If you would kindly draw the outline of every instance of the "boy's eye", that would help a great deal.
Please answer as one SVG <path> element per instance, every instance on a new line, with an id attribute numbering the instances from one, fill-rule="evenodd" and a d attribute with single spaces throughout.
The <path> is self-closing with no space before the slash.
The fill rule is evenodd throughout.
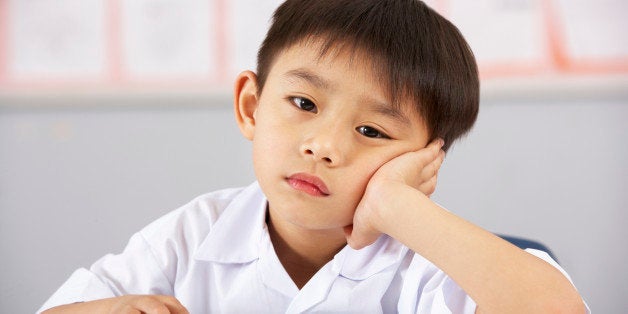
<path id="1" fill-rule="evenodd" d="M 389 139 L 390 137 L 374 128 L 367 126 L 360 126 L 356 128 L 356 131 L 365 136 L 371 138 L 380 138 Z"/>
<path id="2" fill-rule="evenodd" d="M 311 101 L 308 99 L 300 97 L 291 97 L 290 99 L 293 104 L 302 110 L 316 113 L 317 111 L 316 105 Z"/>

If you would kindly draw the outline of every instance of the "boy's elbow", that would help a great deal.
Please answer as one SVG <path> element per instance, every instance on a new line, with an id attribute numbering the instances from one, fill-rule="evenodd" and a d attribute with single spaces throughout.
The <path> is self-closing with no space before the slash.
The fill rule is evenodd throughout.
<path id="1" fill-rule="evenodd" d="M 573 293 L 569 291 L 567 295 L 554 294 L 549 293 L 541 296 L 536 296 L 531 295 L 525 300 L 520 299 L 519 301 L 514 304 L 510 304 L 505 307 L 498 306 L 486 307 L 478 306 L 475 312 L 476 314 L 481 313 L 544 313 L 567 314 L 582 314 L 587 313 L 587 308 L 583 300 L 577 292 Z"/>
<path id="2" fill-rule="evenodd" d="M 562 297 L 549 298 L 542 306 L 541 313 L 563 313 L 567 314 L 576 313 L 587 313 L 587 308 L 583 300 L 577 292 L 573 291 Z"/>
<path id="3" fill-rule="evenodd" d="M 549 282 L 545 282 L 546 289 L 536 289 L 536 297 L 539 302 L 537 305 L 540 311 L 537 313 L 588 313 L 587 307 L 583 299 L 573 284 L 566 278 L 561 274 L 556 278 Z"/>

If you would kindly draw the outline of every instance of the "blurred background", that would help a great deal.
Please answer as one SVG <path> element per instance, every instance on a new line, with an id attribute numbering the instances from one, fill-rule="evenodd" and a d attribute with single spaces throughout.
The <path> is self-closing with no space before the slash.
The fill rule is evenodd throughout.
<path id="1" fill-rule="evenodd" d="M 86 267 L 108 252 L 120 252 L 130 236 L 148 223 L 203 193 L 221 188 L 246 185 L 253 181 L 249 142 L 242 138 L 233 120 L 231 84 L 238 71 L 255 68 L 255 54 L 278 0 L 0 0 L 0 252 L 0 313 L 33 313 L 77 267 Z M 551 248 L 595 313 L 627 313 L 628 263 L 628 218 L 628 42 L 626 38 L 628 2 L 621 0 L 562 0 L 435 0 L 426 2 L 459 26 L 476 54 L 481 69 L 482 89 L 480 116 L 473 131 L 451 149 L 443 166 L 435 199 L 450 210 L 490 231 L 540 240 Z"/>

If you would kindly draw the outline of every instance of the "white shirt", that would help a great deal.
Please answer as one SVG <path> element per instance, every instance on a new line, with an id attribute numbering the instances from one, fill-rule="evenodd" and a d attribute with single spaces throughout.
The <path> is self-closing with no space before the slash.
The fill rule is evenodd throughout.
<path id="1" fill-rule="evenodd" d="M 274 251 L 265 222 L 267 200 L 258 185 L 254 183 L 247 188 L 223 190 L 200 196 L 184 206 L 162 217 L 132 236 L 125 250 L 119 255 L 106 255 L 91 266 L 89 270 L 83 268 L 76 270 L 42 307 L 40 311 L 58 305 L 130 294 L 152 294 L 173 295 L 192 313 L 297 313 L 308 312 L 413 313 L 474 313 L 476 304 L 453 280 L 427 260 L 388 236 L 382 236 L 373 244 L 360 250 L 344 247 L 332 260 L 319 270 L 300 291 L 284 269 Z M 546 253 L 534 250 L 529 251 L 561 269 Z"/>

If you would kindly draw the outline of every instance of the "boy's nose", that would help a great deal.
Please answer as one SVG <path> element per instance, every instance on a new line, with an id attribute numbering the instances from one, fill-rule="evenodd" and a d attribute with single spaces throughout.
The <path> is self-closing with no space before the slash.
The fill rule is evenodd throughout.
<path id="1" fill-rule="evenodd" d="M 328 164 L 333 164 L 334 162 L 331 157 L 325 156 L 318 153 L 319 151 L 320 150 L 315 150 L 308 148 L 304 148 L 304 154 L 307 155 L 311 155 L 316 160 L 320 160 Z"/>
<path id="2" fill-rule="evenodd" d="M 342 139 L 338 136 L 337 132 L 328 132 L 332 130 L 326 130 L 329 131 L 308 139 L 304 141 L 301 147 L 301 153 L 307 158 L 312 158 L 317 162 L 321 162 L 328 166 L 338 166 L 343 162 L 342 143 Z"/>

